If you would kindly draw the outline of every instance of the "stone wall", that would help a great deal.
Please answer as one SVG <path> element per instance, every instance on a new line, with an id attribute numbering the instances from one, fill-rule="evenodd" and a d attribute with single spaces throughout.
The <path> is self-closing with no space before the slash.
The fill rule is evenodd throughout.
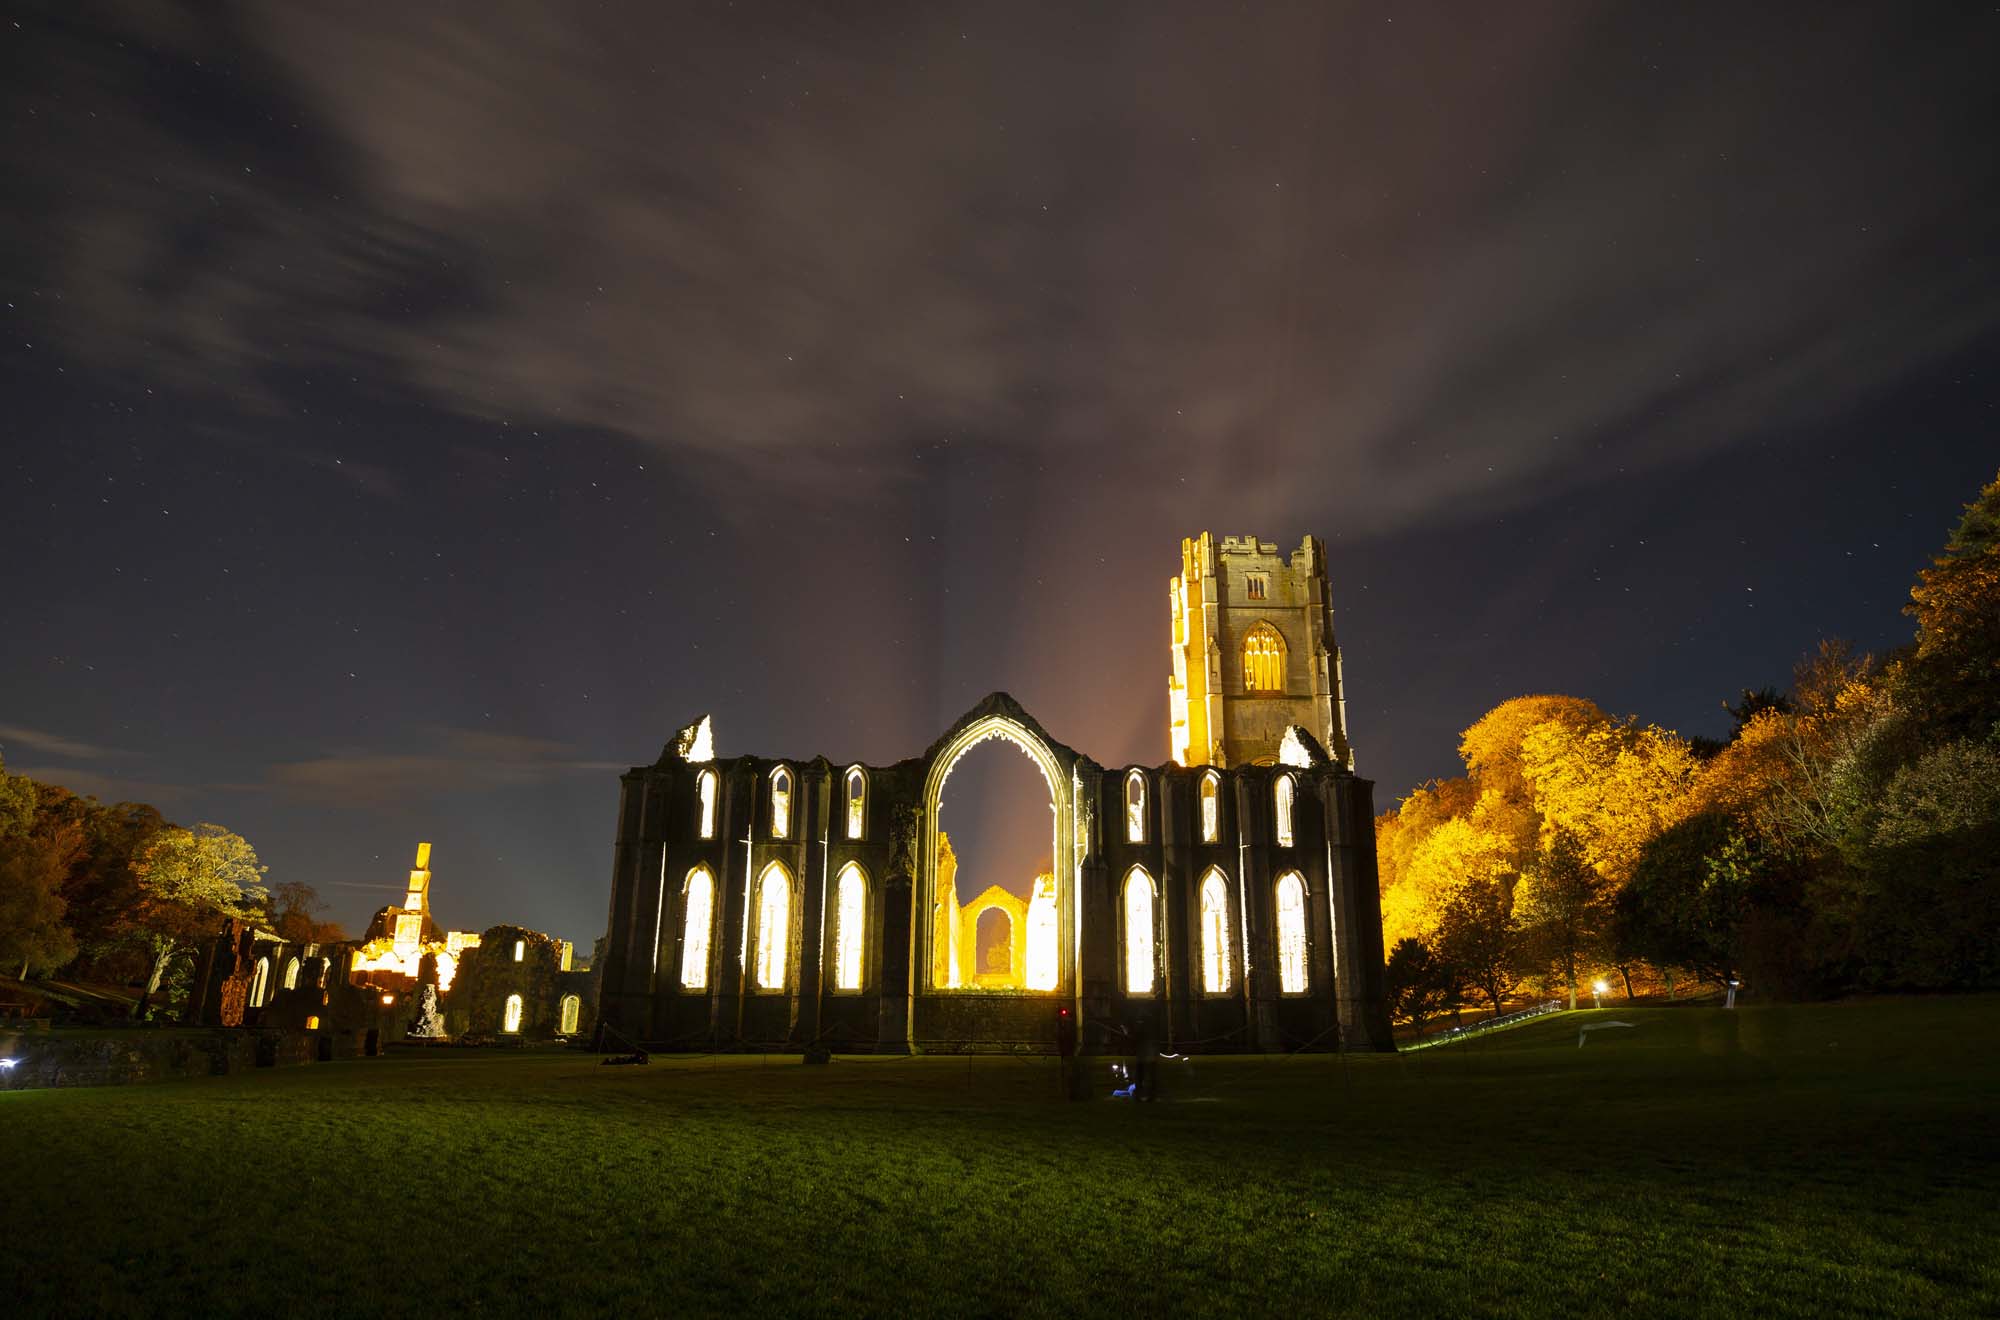
<path id="1" fill-rule="evenodd" d="M 87 1029 L 56 1032 L 0 1032 L 0 1058 L 14 1058 L 14 1066 L 0 1071 L 0 1090 L 111 1085 L 241 1073 L 260 1067 L 299 1066 L 322 1056 L 321 1034 L 300 1031 L 169 1029 L 124 1031 Z M 352 1057 L 361 1051 L 352 1041 L 334 1051 L 335 1057 Z"/>
<path id="2" fill-rule="evenodd" d="M 879 768 L 755 757 L 689 763 L 672 753 L 624 775 L 599 1014 L 616 1039 L 662 1048 L 803 1048 L 823 1042 L 868 1051 L 1052 1048 L 1058 1009 L 1071 1009 L 1083 1048 L 1122 1051 L 1141 1030 L 1177 1050 L 1393 1049 L 1384 997 L 1371 784 L 1300 739 L 1297 764 L 1209 769 L 1174 765 L 1107 769 L 1053 740 L 1006 694 L 994 694 L 965 716 L 923 756 Z M 935 834 L 936 796 L 953 759 L 981 737 L 1002 735 L 1050 763 L 1059 839 L 1060 982 L 1053 991 L 954 990 L 935 985 L 934 871 L 922 854 Z M 838 875 L 853 862 L 867 885 L 860 991 L 833 986 L 834 923 L 825 912 Z M 1153 989 L 1128 993 L 1121 963 L 1125 935 L 1120 886 L 1141 867 L 1159 899 L 1152 911 Z M 782 866 L 791 883 L 783 987 L 759 985 L 757 885 L 770 867 Z M 1201 892 L 1211 871 L 1225 884 L 1227 983 L 1213 990 L 1202 982 Z M 844 782 L 857 767 L 867 778 L 865 825 L 858 838 L 846 837 Z M 1290 944 L 1280 932 L 1279 886 L 1294 885 L 1304 904 Z M 1219 785 L 1215 838 L 1203 838 L 1198 785 L 1209 775 Z M 1140 837 L 1128 837 L 1125 792 L 1135 776 L 1144 788 Z M 789 787 L 789 825 L 773 825 L 770 786 L 781 771 Z M 1283 948 L 1294 949 L 1302 984 L 1281 982 Z M 709 775 L 716 784 L 707 832 L 700 786 Z M 705 905 L 689 899 L 695 874 L 711 889 Z M 1280 798 L 1290 803 L 1290 831 L 1280 827 Z"/>

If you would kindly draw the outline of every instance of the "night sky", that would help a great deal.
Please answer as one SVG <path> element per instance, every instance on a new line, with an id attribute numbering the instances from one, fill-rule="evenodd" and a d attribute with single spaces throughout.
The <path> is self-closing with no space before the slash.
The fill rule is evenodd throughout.
<path id="1" fill-rule="evenodd" d="M 1723 698 L 1774 683 L 1823 635 L 1881 650 L 1908 638 L 1907 585 L 2000 459 L 1995 427 L 1998 22 L 1990 6 L 1674 5 L 736 7 L 431 5 L 103 6 L 62 1 L 0 8 L 0 745 L 9 769 L 242 831 L 280 879 L 314 883 L 353 930 L 396 891 L 417 839 L 434 840 L 438 914 L 461 928 L 514 920 L 587 944 L 603 930 L 618 771 L 654 759 L 675 725 L 712 711 L 720 751 L 889 761 L 916 754 L 986 691 L 1010 690 L 1058 737 L 1107 764 L 1167 760 L 1168 580 L 1198 530 L 1328 543 L 1357 760 L 1382 806 L 1454 767 L 1457 732 L 1507 696 L 1557 690 L 1690 733 L 1724 732 Z"/>

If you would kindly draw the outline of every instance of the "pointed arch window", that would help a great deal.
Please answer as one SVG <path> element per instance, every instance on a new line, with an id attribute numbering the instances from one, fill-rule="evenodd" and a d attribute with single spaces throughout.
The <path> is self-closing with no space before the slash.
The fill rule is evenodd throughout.
<path id="1" fill-rule="evenodd" d="M 1260 622 L 1248 630 L 1243 643 L 1243 681 L 1246 692 L 1281 694 L 1285 688 L 1286 650 L 1282 635 L 1269 622 Z"/>
<path id="2" fill-rule="evenodd" d="M 1026 926 L 1024 960 L 1025 981 L 1029 990 L 1055 990 L 1059 979 L 1058 907 L 1053 877 L 1046 874 L 1036 880 L 1025 916 Z"/>
<path id="3" fill-rule="evenodd" d="M 773 863 L 764 870 L 759 883 L 757 907 L 756 985 L 761 990 L 784 990 L 787 982 L 791 901 L 789 876 L 781 864 Z"/>
<path id="4" fill-rule="evenodd" d="M 1198 788 L 1200 813 L 1201 838 L 1204 843 L 1213 843 L 1219 841 L 1219 776 L 1211 771 L 1202 776 Z"/>
<path id="5" fill-rule="evenodd" d="M 255 1007 L 262 1005 L 265 999 L 270 975 L 270 963 L 268 958 L 260 957 L 254 966 L 253 974 L 247 1000 L 248 1006 Z"/>
<path id="6" fill-rule="evenodd" d="M 770 773 L 770 822 L 771 836 L 775 839 L 788 839 L 790 835 L 793 776 L 787 767 L 779 766 Z"/>
<path id="7" fill-rule="evenodd" d="M 713 769 L 700 772 L 697 783 L 699 818 L 699 838 L 706 840 L 715 838 L 718 789 L 718 776 Z"/>
<path id="8" fill-rule="evenodd" d="M 520 1032 L 523 1013 L 523 997 L 519 994 L 512 994 L 507 997 L 505 1004 L 502 1030 L 506 1033 L 516 1033 Z"/>
<path id="9" fill-rule="evenodd" d="M 1287 994 L 1305 994 L 1309 989 L 1305 886 L 1299 872 L 1293 871 L 1281 876 L 1276 887 L 1277 930 L 1281 992 Z"/>
<path id="10" fill-rule="evenodd" d="M 1139 995 L 1151 994 L 1155 987 L 1155 947 L 1154 928 L 1155 890 L 1152 880 L 1144 868 L 1134 866 L 1125 879 L 1122 905 L 1124 921 L 1125 953 L 1125 989 L 1128 994 Z"/>
<path id="11" fill-rule="evenodd" d="M 840 871 L 836 893 L 834 972 L 834 987 L 841 991 L 857 991 L 861 989 L 866 921 L 866 882 L 858 865 L 850 861 Z"/>
<path id="12" fill-rule="evenodd" d="M 846 798 L 846 837 L 850 840 L 858 840 L 864 837 L 867 783 L 865 773 L 859 765 L 849 768 L 845 778 Z"/>
<path id="13" fill-rule="evenodd" d="M 1294 778 L 1287 774 L 1280 774 L 1274 782 L 1274 820 L 1276 844 L 1282 847 L 1293 847 L 1295 842 L 1294 815 L 1296 788 Z"/>
<path id="14" fill-rule="evenodd" d="M 1231 926 L 1227 883 L 1219 869 L 1211 868 L 1205 875 L 1200 892 L 1199 925 L 1203 991 L 1210 994 L 1226 994 L 1232 986 L 1229 945 Z"/>
<path id="15" fill-rule="evenodd" d="M 560 1018 L 559 1033 L 565 1035 L 574 1035 L 578 1029 L 580 1013 L 580 997 L 572 994 L 563 997 L 560 1006 Z"/>
<path id="16" fill-rule="evenodd" d="M 301 965 L 299 958 L 293 957 L 286 963 L 282 984 L 285 990 L 293 990 L 297 988 Z"/>
<path id="17" fill-rule="evenodd" d="M 698 867 L 689 874 L 684 885 L 682 908 L 683 914 L 683 933 L 680 984 L 687 989 L 705 989 L 708 974 L 713 913 L 713 879 L 706 867 Z"/>
<path id="18" fill-rule="evenodd" d="M 1143 772 L 1135 769 L 1128 773 L 1125 784 L 1126 836 L 1128 842 L 1143 842 L 1147 836 L 1145 830 L 1147 811 L 1147 784 Z"/>

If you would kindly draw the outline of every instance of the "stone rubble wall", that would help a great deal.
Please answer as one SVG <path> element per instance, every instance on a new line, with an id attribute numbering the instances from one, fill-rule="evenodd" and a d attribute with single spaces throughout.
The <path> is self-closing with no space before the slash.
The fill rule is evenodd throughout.
<path id="1" fill-rule="evenodd" d="M 163 1029 L 155 1031 L 0 1032 L 0 1058 L 14 1058 L 14 1066 L 0 1070 L 0 1091 L 109 1085 L 244 1073 L 259 1067 L 297 1067 L 321 1058 L 356 1058 L 367 1052 L 359 1039 L 339 1039 L 354 1034 L 279 1030 L 191 1030 Z"/>

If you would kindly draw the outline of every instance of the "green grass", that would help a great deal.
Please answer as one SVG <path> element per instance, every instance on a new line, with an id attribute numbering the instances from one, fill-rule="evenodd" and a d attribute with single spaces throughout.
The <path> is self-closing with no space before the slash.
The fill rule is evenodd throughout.
<path id="1" fill-rule="evenodd" d="M 1574 1014 L 1409 1057 L 1202 1059 L 1169 1071 L 1169 1103 L 1061 1102 L 1051 1060 L 846 1060 L 811 1069 L 794 1059 L 658 1060 L 648 1068 L 607 1068 L 576 1054 L 438 1052 L 153 1086 L 0 1094 L 0 1173 L 14 1226 L 4 1255 L 23 1280 L 0 1301 L 7 1314 L 679 1314 L 702 1313 L 1448 1315 L 1990 1315 L 2000 1309 L 1999 1000 L 1966 998 L 1747 1009 L 1632 1009 Z M 1576 1045 L 1581 1021 L 1636 1022 Z"/>

